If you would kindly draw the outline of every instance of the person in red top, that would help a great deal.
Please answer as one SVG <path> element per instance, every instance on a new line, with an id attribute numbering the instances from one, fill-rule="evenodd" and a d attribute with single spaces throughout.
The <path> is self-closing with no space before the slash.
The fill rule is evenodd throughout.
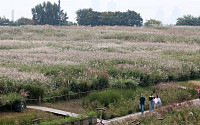
<path id="1" fill-rule="evenodd" d="M 200 99 L 200 87 L 198 90 L 199 96 L 199 101 Z"/>

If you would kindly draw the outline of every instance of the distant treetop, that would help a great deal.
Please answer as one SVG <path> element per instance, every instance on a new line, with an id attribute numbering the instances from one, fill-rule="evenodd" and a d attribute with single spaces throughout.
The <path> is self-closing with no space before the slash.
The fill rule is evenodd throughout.
<path id="1" fill-rule="evenodd" d="M 151 27 L 149 26 L 160 25 L 162 24 L 162 22 L 154 19 L 151 19 L 147 20 L 144 24 L 144 26 Z"/>
<path id="2" fill-rule="evenodd" d="M 51 2 L 43 2 L 43 4 L 40 4 L 36 6 L 33 8 L 32 9 L 33 20 L 34 20 L 36 24 L 41 25 L 49 24 L 50 25 L 63 25 L 67 24 L 67 18 L 68 20 L 67 13 L 64 13 L 62 9 L 61 11 L 59 7 L 56 3 L 52 4 Z"/>
<path id="3" fill-rule="evenodd" d="M 198 17 L 194 17 L 191 15 L 186 15 L 182 17 L 180 17 L 178 18 L 176 24 L 177 25 L 182 25 L 195 26 L 200 26 L 200 16 Z"/>
<path id="4" fill-rule="evenodd" d="M 77 23 L 80 25 L 85 25 L 85 26 L 89 25 L 93 26 L 106 25 L 112 26 L 116 25 L 123 26 L 142 26 L 143 22 L 143 20 L 140 15 L 140 14 L 135 12 L 135 11 L 128 10 L 127 12 L 119 12 L 121 11 L 113 12 L 100 12 L 94 11 L 90 8 L 88 9 L 81 9 L 76 12 L 77 16 Z"/>

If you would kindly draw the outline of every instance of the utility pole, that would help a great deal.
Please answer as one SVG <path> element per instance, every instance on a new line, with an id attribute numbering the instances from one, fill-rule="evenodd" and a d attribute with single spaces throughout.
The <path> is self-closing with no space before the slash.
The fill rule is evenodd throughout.
<path id="1" fill-rule="evenodd" d="M 61 9 L 60 4 L 60 0 L 58 0 L 58 6 L 59 10 L 58 14 L 59 18 L 59 25 L 61 25 L 61 12 L 60 14 Z"/>

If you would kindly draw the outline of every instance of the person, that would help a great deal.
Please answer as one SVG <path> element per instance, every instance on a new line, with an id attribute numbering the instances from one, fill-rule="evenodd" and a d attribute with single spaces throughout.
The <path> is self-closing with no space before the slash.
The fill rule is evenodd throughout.
<path id="1" fill-rule="evenodd" d="M 143 115 L 144 111 L 145 98 L 142 93 L 140 99 L 140 103 L 139 107 L 141 111 L 141 115 L 142 113 Z"/>
<path id="2" fill-rule="evenodd" d="M 154 111 L 154 100 L 153 102 L 154 98 L 152 93 L 149 98 L 149 107 L 150 113 L 153 109 Z"/>
<path id="3" fill-rule="evenodd" d="M 157 108 L 162 104 L 161 100 L 158 96 L 157 94 L 155 100 L 154 98 L 155 104 L 156 109 Z"/>
<path id="4" fill-rule="evenodd" d="M 200 87 L 198 90 L 199 96 L 199 101 L 200 99 Z"/>

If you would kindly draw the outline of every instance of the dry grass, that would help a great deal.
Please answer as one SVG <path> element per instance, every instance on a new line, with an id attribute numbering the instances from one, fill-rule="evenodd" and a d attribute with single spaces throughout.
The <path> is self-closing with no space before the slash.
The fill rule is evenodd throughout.
<path id="1" fill-rule="evenodd" d="M 161 83 L 156 85 L 155 88 L 159 90 L 167 90 L 176 88 L 180 88 L 180 85 L 174 82 L 170 82 L 166 83 Z"/>
<path id="2" fill-rule="evenodd" d="M 160 27 L 154 28 L 137 27 L 101 26 L 95 27 L 73 26 L 68 27 L 48 26 L 25 26 L 21 27 L 0 27 L 0 72 L 1 70 L 0 77 L 7 77 L 13 80 L 20 80 L 24 81 L 28 79 L 40 81 L 43 83 L 47 83 L 51 82 L 51 77 L 45 75 L 43 68 L 44 65 L 49 67 L 58 65 L 60 66 L 83 65 L 92 70 L 94 67 L 90 65 L 91 61 L 98 60 L 104 60 L 108 61 L 117 60 L 127 60 L 132 62 L 132 64 L 115 65 L 114 67 L 125 69 L 134 69 L 143 71 L 151 74 L 156 72 L 167 78 L 169 74 L 176 77 L 177 74 L 188 73 L 192 70 L 197 73 L 200 68 L 199 62 L 200 60 L 200 45 L 199 47 L 200 39 L 200 27 Z M 42 67 L 40 71 L 38 67 Z"/>
<path id="3" fill-rule="evenodd" d="M 192 86 L 197 87 L 199 88 L 200 86 L 200 81 L 189 81 L 188 84 Z"/>
<path id="4" fill-rule="evenodd" d="M 77 113 L 78 114 L 83 114 L 87 112 L 83 109 L 82 104 L 82 103 L 81 99 L 75 99 L 77 100 L 62 101 L 54 103 L 45 103 L 41 105 L 47 107 L 61 110 L 69 112 Z"/>

